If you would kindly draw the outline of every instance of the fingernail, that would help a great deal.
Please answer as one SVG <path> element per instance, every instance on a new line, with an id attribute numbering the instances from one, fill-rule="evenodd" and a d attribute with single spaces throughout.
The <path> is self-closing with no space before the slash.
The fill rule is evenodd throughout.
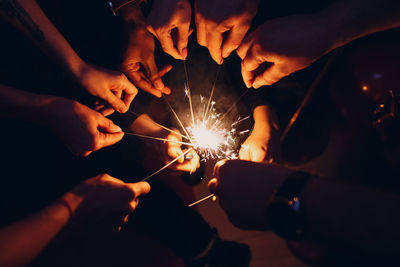
<path id="1" fill-rule="evenodd" d="M 184 48 L 181 53 L 184 60 L 187 58 L 187 48 Z"/>
<path id="2" fill-rule="evenodd" d="M 164 87 L 164 86 L 163 82 L 159 79 L 158 79 L 154 81 L 154 86 L 159 90 L 163 89 Z"/>

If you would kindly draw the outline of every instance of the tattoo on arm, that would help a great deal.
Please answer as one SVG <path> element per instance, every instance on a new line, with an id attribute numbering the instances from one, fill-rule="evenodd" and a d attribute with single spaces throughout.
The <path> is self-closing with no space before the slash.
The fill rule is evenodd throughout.
<path id="1" fill-rule="evenodd" d="M 22 25 L 32 36 L 39 43 L 44 41 L 45 39 L 44 33 L 43 33 L 38 25 L 33 21 L 31 17 L 23 7 L 19 4 L 17 0 L 0 0 L 0 10 L 6 14 L 11 20 L 17 19 Z"/>

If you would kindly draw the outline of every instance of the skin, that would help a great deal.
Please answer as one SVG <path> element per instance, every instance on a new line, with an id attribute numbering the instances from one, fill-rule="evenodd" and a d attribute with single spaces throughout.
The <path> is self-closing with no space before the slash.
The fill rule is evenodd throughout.
<path id="1" fill-rule="evenodd" d="M 277 124 L 277 118 L 273 109 L 267 106 L 258 106 L 253 110 L 254 126 L 252 132 L 242 145 L 239 154 L 239 159 L 257 162 L 277 162 L 281 161 L 280 150 L 279 128 Z"/>
<path id="2" fill-rule="evenodd" d="M 121 73 L 93 66 L 83 61 L 75 52 L 59 31 L 58 31 L 39 6 L 34 0 L 7 0 L 5 8 L 0 10 L 0 17 L 8 22 L 27 37 L 30 41 L 51 58 L 76 80 L 87 92 L 101 99 L 115 110 L 122 113 L 127 111 L 137 91 L 136 87 Z"/>
<path id="3" fill-rule="evenodd" d="M 207 47 L 212 57 L 217 64 L 222 64 L 224 58 L 228 57 L 232 51 L 238 47 L 246 34 L 251 25 L 252 20 L 256 14 L 259 2 L 258 0 L 252 0 L 248 1 L 242 0 L 234 0 L 230 1 L 218 0 L 195 0 L 195 15 L 197 36 L 197 40 L 200 45 Z"/>
<path id="4" fill-rule="evenodd" d="M 70 151 L 75 155 L 86 156 L 92 152 L 113 144 L 121 140 L 124 134 L 119 127 L 100 113 L 93 110 L 75 101 L 58 97 L 30 93 L 6 86 L 0 84 L 0 116 L 30 121 L 43 125 L 53 130 Z"/>
<path id="5" fill-rule="evenodd" d="M 189 1 L 185 0 L 155 0 L 150 13 L 147 19 L 147 28 L 159 41 L 164 51 L 176 59 L 186 60 L 187 55 L 187 47 L 188 39 L 192 31 L 190 30 L 191 8 Z M 173 34 L 175 30 L 177 34 Z"/>
<path id="6" fill-rule="evenodd" d="M 158 125 L 146 114 L 143 114 L 137 118 L 130 127 L 130 130 L 135 133 L 149 136 L 163 138 L 168 140 L 181 142 L 183 141 L 181 136 L 179 130 L 172 128 L 173 132 L 168 131 L 162 128 Z M 182 149 L 182 145 L 178 143 L 171 142 L 165 141 L 154 141 L 147 139 L 143 139 L 152 149 L 158 152 L 162 157 L 158 160 L 161 160 L 163 165 L 168 163 L 174 159 L 178 157 L 187 151 L 187 149 Z M 200 159 L 196 152 L 192 150 L 184 157 L 179 158 L 176 162 L 169 166 L 168 169 L 172 171 L 183 172 L 193 172 L 200 167 Z"/>
<path id="7" fill-rule="evenodd" d="M 161 97 L 164 94 L 170 94 L 171 92 L 170 88 L 166 87 L 161 78 L 172 69 L 172 65 L 165 65 L 159 70 L 155 62 L 154 53 L 155 45 L 153 36 L 146 30 L 146 22 L 139 5 L 137 4 L 132 4 L 121 8 L 120 13 L 124 21 L 123 27 L 122 56 L 122 62 L 119 67 L 132 82 L 141 89 L 157 97 Z"/>
<path id="8" fill-rule="evenodd" d="M 380 31 L 391 29 L 400 26 L 400 19 L 398 15 L 400 11 L 400 5 L 398 1 L 389 0 L 385 1 L 371 0 L 364 1 L 358 0 L 338 1 L 317 13 L 288 16 L 267 21 L 253 32 L 245 39 L 237 50 L 238 55 L 242 58 L 242 76 L 247 87 L 258 88 L 265 85 L 270 85 L 291 74 L 307 67 L 319 58 L 334 49 L 363 36 Z"/>
<path id="9" fill-rule="evenodd" d="M 347 248 L 363 252 L 362 257 L 373 256 L 378 256 L 398 261 L 399 246 L 398 241 L 400 234 L 398 227 L 400 220 L 397 209 L 400 203 L 400 195 L 380 190 L 345 183 L 340 179 L 333 179 L 311 176 L 305 185 L 299 197 L 302 204 L 303 215 L 307 224 L 307 236 L 308 240 L 329 244 L 331 248 L 340 250 Z M 234 225 L 243 229 L 268 230 L 268 223 L 265 216 L 267 202 L 275 191 L 294 170 L 275 164 L 256 163 L 247 161 L 231 160 L 218 162 L 214 169 L 214 179 L 210 180 L 209 185 L 210 191 L 218 196 L 220 204 Z"/>
<path id="10" fill-rule="evenodd" d="M 139 196 L 146 194 L 150 191 L 150 187 L 148 183 L 144 182 L 134 183 L 125 183 L 106 174 L 102 174 L 84 181 L 62 197 L 69 205 L 74 213 L 72 218 L 68 208 L 61 202 L 55 202 L 42 210 L 28 217 L 1 228 L 0 231 L 0 266 L 23 266 L 28 264 L 33 261 L 65 226 L 68 222 L 96 221 L 96 218 L 110 218 L 110 215 L 121 214 L 119 220 L 121 223 L 126 215 L 134 211 L 137 206 Z M 112 225 L 116 230 L 119 224 Z"/>

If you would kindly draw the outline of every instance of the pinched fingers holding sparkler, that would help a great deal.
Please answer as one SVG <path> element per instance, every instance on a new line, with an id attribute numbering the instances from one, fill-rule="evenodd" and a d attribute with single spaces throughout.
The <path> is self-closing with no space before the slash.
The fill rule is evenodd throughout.
<path id="1" fill-rule="evenodd" d="M 200 159 L 196 152 L 193 149 L 184 156 L 181 156 L 189 150 L 187 149 L 182 149 L 182 144 L 178 143 L 182 141 L 182 137 L 175 133 L 170 132 L 165 139 L 170 140 L 163 143 L 163 150 L 162 148 L 164 159 L 166 164 L 172 160 L 178 158 L 176 162 L 168 167 L 171 170 L 186 172 L 192 172 L 196 171 L 196 169 L 200 167 Z M 176 128 L 174 131 L 179 132 Z"/>

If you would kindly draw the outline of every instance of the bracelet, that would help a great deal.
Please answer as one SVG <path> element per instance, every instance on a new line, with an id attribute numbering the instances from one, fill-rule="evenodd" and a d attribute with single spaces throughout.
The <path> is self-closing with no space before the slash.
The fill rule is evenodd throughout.
<path id="1" fill-rule="evenodd" d="M 74 215 L 74 212 L 70 204 L 62 197 L 60 198 L 56 201 L 63 205 L 68 209 L 70 216 L 71 217 L 75 216 Z"/>

